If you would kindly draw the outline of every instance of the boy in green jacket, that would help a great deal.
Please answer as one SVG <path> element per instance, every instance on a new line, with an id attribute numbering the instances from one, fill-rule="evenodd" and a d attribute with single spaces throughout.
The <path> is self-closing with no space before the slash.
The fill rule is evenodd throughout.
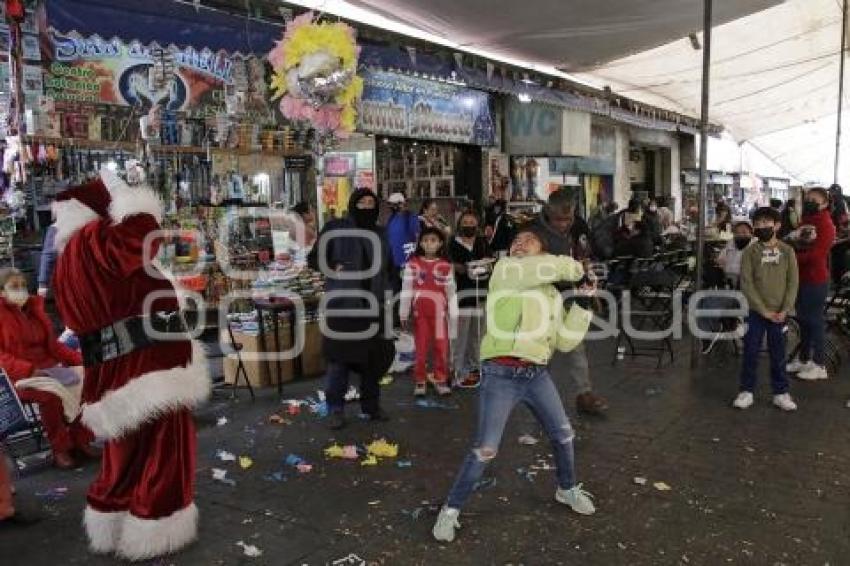
<path id="1" fill-rule="evenodd" d="M 798 288 L 798 266 L 794 250 L 776 237 L 782 221 L 779 212 L 771 208 L 764 207 L 757 210 L 754 216 L 754 233 L 758 241 L 748 247 L 742 257 L 740 280 L 742 291 L 749 305 L 739 393 L 732 406 L 744 410 L 753 405 L 759 353 L 765 334 L 767 339 L 771 365 L 771 384 L 773 392 L 773 404 L 784 411 L 795 411 L 797 407 L 790 395 L 785 365 L 785 345 L 784 328 L 788 312 L 794 307 Z"/>
<path id="2" fill-rule="evenodd" d="M 563 281 L 580 283 L 584 276 L 582 265 L 573 258 L 546 254 L 546 234 L 534 227 L 526 227 L 517 233 L 511 246 L 510 257 L 500 260 L 494 268 L 490 283 L 487 305 L 487 332 L 481 347 L 482 371 L 477 437 L 473 449 L 468 454 L 433 529 L 433 535 L 438 541 L 453 542 L 460 509 L 474 490 L 488 463 L 495 458 L 507 420 L 518 402 L 525 403 L 538 419 L 550 440 L 556 463 L 558 486 L 554 499 L 584 516 L 596 512 L 589 495 L 575 480 L 573 441 L 574 433 L 557 390 L 546 367 L 555 349 L 568 352 L 582 342 L 593 314 L 575 304 L 568 308 L 554 284 Z M 579 290 L 589 294 L 594 288 L 586 283 Z"/>

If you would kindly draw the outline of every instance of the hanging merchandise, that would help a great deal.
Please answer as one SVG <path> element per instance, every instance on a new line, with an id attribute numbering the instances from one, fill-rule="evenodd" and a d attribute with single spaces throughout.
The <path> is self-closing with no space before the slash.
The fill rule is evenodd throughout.
<path id="1" fill-rule="evenodd" d="M 356 125 L 356 107 L 363 90 L 363 81 L 356 73 L 359 48 L 356 43 L 354 29 L 343 23 L 315 23 L 312 11 L 295 19 L 288 24 L 283 38 L 269 54 L 274 73 L 271 83 L 275 98 L 281 98 L 280 109 L 284 116 L 294 121 L 308 124 L 318 130 L 321 137 L 347 138 L 354 130 Z"/>

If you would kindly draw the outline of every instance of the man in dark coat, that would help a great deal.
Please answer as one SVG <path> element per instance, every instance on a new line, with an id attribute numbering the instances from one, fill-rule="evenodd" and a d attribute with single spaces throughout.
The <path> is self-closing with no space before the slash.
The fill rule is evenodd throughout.
<path id="1" fill-rule="evenodd" d="M 576 221 L 579 217 L 575 213 L 574 204 L 568 192 L 560 189 L 550 194 L 548 201 L 539 216 L 532 224 L 546 236 L 549 247 L 548 252 L 554 255 L 569 256 L 579 260 L 587 259 L 589 255 L 586 224 L 576 229 Z M 607 401 L 594 393 L 590 377 L 589 365 L 586 348 L 583 343 L 568 353 L 556 352 L 550 362 L 550 370 L 553 376 L 569 375 L 575 382 L 578 393 L 576 403 L 578 412 L 591 415 L 601 415 L 608 409 Z M 565 291 L 572 288 L 567 286 L 559 289 Z"/>
<path id="2" fill-rule="evenodd" d="M 380 379 L 391 366 L 394 355 L 393 341 L 388 335 L 386 318 L 387 302 L 392 290 L 389 274 L 392 266 L 392 257 L 383 229 L 377 226 L 379 212 L 377 198 L 370 189 L 357 189 L 350 197 L 347 217 L 330 221 L 323 229 L 309 257 L 309 264 L 314 269 L 322 271 L 326 278 L 326 294 L 322 306 L 325 317 L 323 332 L 323 352 L 328 364 L 327 371 L 326 399 L 329 411 L 329 427 L 336 430 L 345 427 L 344 403 L 351 373 L 357 373 L 361 379 L 360 401 L 363 414 L 371 421 L 385 421 L 389 419 L 380 406 Z"/>

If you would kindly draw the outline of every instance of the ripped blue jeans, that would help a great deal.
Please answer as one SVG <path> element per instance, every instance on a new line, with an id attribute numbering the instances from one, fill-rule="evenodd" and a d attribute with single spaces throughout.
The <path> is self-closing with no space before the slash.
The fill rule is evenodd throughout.
<path id="1" fill-rule="evenodd" d="M 482 366 L 481 385 L 479 396 L 478 426 L 475 444 L 465 459 L 448 497 L 446 505 L 452 508 L 460 509 L 474 490 L 476 485 L 481 479 L 488 463 L 495 458 L 508 420 L 514 408 L 521 402 L 528 406 L 545 431 L 551 443 L 557 470 L 558 487 L 569 489 L 575 485 L 574 456 L 573 443 L 574 433 L 560 397 L 546 366 L 511 367 L 485 361 Z"/>

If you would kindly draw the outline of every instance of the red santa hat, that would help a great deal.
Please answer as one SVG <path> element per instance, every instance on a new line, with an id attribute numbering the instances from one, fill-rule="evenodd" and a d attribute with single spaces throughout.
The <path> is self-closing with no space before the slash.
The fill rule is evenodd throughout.
<path id="1" fill-rule="evenodd" d="M 151 214 L 161 223 L 163 212 L 162 202 L 158 195 L 148 186 L 129 186 L 116 174 L 108 169 L 103 168 L 98 179 L 67 189 L 58 195 L 53 205 L 56 228 L 55 245 L 57 251 L 61 252 L 73 235 L 91 222 L 107 219 L 119 224 L 127 217 L 139 214 Z"/>

